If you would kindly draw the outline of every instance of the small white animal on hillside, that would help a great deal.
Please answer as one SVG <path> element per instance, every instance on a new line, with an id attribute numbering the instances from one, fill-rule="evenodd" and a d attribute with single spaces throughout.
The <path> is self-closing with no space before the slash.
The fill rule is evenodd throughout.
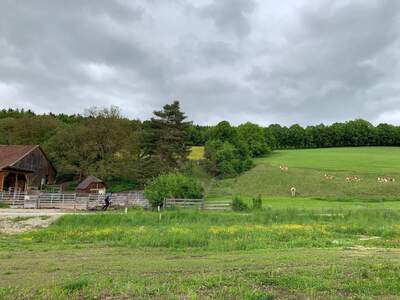
<path id="1" fill-rule="evenodd" d="M 332 175 L 325 174 L 324 177 L 326 180 L 333 180 L 334 178 L 334 176 Z"/>
<path id="2" fill-rule="evenodd" d="M 281 171 L 288 171 L 288 166 L 284 166 L 280 165 L 279 167 Z"/>
<path id="3" fill-rule="evenodd" d="M 291 187 L 291 189 L 290 189 L 292 197 L 295 197 L 296 195 L 296 188 L 295 187 Z"/>

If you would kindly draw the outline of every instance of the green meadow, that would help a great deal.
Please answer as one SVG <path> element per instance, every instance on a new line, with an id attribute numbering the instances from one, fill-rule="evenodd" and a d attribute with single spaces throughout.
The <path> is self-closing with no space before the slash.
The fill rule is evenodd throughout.
<path id="1" fill-rule="evenodd" d="M 0 235 L 0 299 L 223 299 L 289 299 L 308 298 L 323 299 L 362 298 L 391 299 L 400 295 L 400 211 L 387 209 L 317 209 L 272 209 L 268 208 L 260 211 L 207 213 L 187 210 L 165 211 L 160 214 L 156 212 L 132 211 L 126 214 L 116 212 L 64 216 L 48 228 L 13 236 Z"/>
<path id="2" fill-rule="evenodd" d="M 255 167 L 249 171 L 236 178 L 210 182 L 208 189 L 208 197 L 211 198 L 238 195 L 250 197 L 260 195 L 267 199 L 290 196 L 290 188 L 295 186 L 298 197 L 315 197 L 323 199 L 354 200 L 398 200 L 400 195 L 400 147 L 361 147 L 359 148 L 336 148 L 275 151 L 269 156 L 255 160 Z M 381 183 L 377 181 L 378 177 L 386 177 L 395 178 L 394 182 Z M 361 181 L 345 181 L 348 176 L 357 176 Z M 279 166 L 288 166 L 288 171 L 282 171 Z"/>

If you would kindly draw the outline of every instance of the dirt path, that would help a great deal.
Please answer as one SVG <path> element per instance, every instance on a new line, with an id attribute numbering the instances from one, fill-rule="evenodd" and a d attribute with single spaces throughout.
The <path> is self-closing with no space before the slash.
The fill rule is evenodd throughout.
<path id="1" fill-rule="evenodd" d="M 58 209 L 12 209 L 7 208 L 3 209 L 0 209 L 0 218 L 3 217 L 17 217 L 48 216 L 59 216 L 70 213 L 69 211 L 65 211 Z"/>
<path id="2" fill-rule="evenodd" d="M 66 211 L 47 209 L 38 210 L 28 209 L 0 209 L 0 233 L 11 234 L 16 234 L 40 228 L 46 227 L 57 219 L 63 215 L 70 213 Z"/>

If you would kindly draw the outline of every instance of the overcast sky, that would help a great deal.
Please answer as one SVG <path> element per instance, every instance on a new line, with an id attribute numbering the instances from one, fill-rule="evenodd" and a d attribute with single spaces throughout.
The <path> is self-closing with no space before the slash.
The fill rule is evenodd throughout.
<path id="1" fill-rule="evenodd" d="M 331 123 L 362 117 L 375 123 L 384 122 L 400 124 L 400 0 L 279 0 L 91 0 L 47 0 L 0 0 L 0 108 L 28 108 L 38 112 L 51 112 L 78 113 L 89 107 L 117 105 L 130 118 L 148 118 L 154 110 L 175 99 L 180 100 L 183 109 L 191 119 L 200 124 L 213 124 L 225 119 L 234 124 L 250 121 L 264 125 L 272 123 L 291 124 Z"/>

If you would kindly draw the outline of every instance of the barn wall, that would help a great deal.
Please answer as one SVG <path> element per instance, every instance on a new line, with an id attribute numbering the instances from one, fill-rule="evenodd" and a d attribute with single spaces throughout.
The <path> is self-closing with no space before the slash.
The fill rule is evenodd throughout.
<path id="1" fill-rule="evenodd" d="M 42 151 L 38 148 L 37 148 L 30 153 L 14 165 L 14 166 L 19 168 L 32 170 L 35 172 L 30 175 L 30 187 L 41 187 L 42 178 L 45 179 L 47 178 L 47 184 L 51 184 L 55 183 L 56 174 L 50 163 L 45 156 Z"/>

